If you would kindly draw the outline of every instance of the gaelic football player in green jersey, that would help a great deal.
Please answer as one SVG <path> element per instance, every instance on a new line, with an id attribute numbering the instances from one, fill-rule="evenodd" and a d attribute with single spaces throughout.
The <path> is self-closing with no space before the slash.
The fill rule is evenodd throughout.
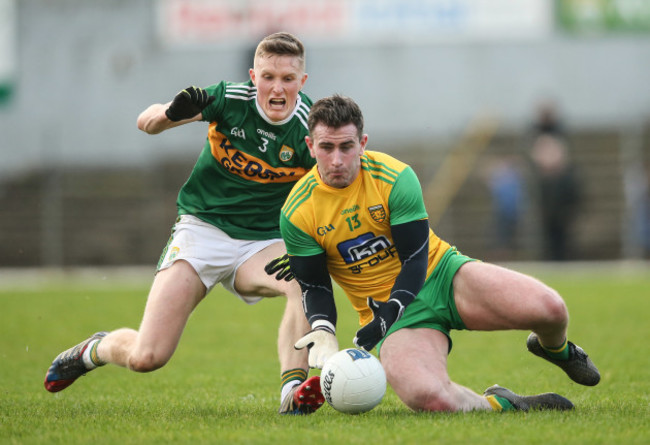
<path id="1" fill-rule="evenodd" d="M 305 310 L 311 329 L 295 346 L 309 350 L 309 366 L 319 368 L 339 349 L 335 333 L 337 316 L 331 278 L 339 284 L 358 313 L 360 326 L 353 343 L 369 351 L 378 345 L 388 381 L 402 401 L 412 410 L 433 411 L 571 409 L 574 405 L 562 396 L 552 393 L 522 397 L 498 385 L 489 387 L 482 396 L 450 380 L 447 370 L 447 357 L 451 347 L 450 330 L 490 331 L 515 329 L 532 331 L 526 343 L 531 352 L 559 366 L 576 382 L 585 385 L 596 385 L 600 378 L 599 372 L 582 349 L 567 340 L 568 313 L 564 302 L 556 292 L 532 277 L 467 257 L 434 234 L 429 227 L 420 185 L 413 171 L 409 166 L 386 154 L 366 150 L 368 138 L 363 132 L 363 116 L 358 106 L 350 99 L 337 95 L 317 101 L 310 110 L 308 148 L 318 164 L 295 185 L 282 209 L 280 227 L 288 252 L 289 267 L 268 268 L 268 272 L 292 273 L 302 286 Z"/>
<path id="2" fill-rule="evenodd" d="M 282 375 L 280 413 L 304 414 L 312 412 L 323 403 L 317 380 L 306 381 L 308 372 L 307 352 L 296 350 L 293 344 L 309 329 L 301 304 L 301 289 L 295 281 L 277 280 L 263 272 L 264 265 L 285 252 L 278 225 L 280 208 L 292 187 L 315 163 L 306 146 L 307 118 L 311 100 L 301 91 L 306 81 L 304 46 L 294 35 L 282 32 L 265 37 L 257 47 L 249 81 L 244 83 L 221 82 L 204 88 L 190 87 L 178 93 L 169 103 L 150 105 L 137 119 L 138 128 L 149 134 L 157 134 L 169 129 L 192 122 L 203 121 L 209 124 L 205 145 L 189 178 L 180 191 L 177 201 L 179 218 L 173 228 L 171 237 L 160 259 L 139 330 L 125 328 L 110 332 L 100 332 L 56 357 L 46 375 L 45 388 L 53 393 L 66 388 L 82 375 L 99 366 L 111 363 L 139 372 L 149 372 L 164 366 L 172 356 L 191 313 L 212 288 L 219 283 L 246 303 L 254 304 L 264 297 L 286 296 L 287 302 L 278 337 L 278 352 Z"/>

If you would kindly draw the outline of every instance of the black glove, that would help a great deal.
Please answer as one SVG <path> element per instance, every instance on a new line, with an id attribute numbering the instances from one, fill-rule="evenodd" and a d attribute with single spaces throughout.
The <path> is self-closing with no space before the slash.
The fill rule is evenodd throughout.
<path id="1" fill-rule="evenodd" d="M 215 100 L 215 96 L 209 96 L 207 92 L 201 88 L 191 86 L 179 92 L 174 98 L 165 113 L 168 119 L 174 122 L 192 118 L 195 116 Z"/>
<path id="2" fill-rule="evenodd" d="M 289 261 L 289 254 L 285 254 L 282 256 L 274 259 L 265 265 L 264 271 L 269 275 L 274 275 L 277 271 L 277 275 L 275 276 L 276 280 L 280 281 L 284 279 L 286 281 L 290 281 L 295 278 L 291 271 Z"/>
<path id="3" fill-rule="evenodd" d="M 372 321 L 357 331 L 356 335 L 353 341 L 356 346 L 370 352 L 384 336 L 393 323 L 399 319 L 404 311 L 404 307 L 400 301 L 396 299 L 390 299 L 386 302 L 381 302 L 368 298 L 368 305 L 372 311 L 374 316 Z"/>

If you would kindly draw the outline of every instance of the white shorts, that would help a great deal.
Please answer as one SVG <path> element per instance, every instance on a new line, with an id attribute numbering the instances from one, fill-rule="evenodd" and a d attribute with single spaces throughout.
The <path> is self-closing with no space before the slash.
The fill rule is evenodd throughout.
<path id="1" fill-rule="evenodd" d="M 248 304 L 255 304 L 263 298 L 258 296 L 242 296 L 235 289 L 234 283 L 237 269 L 254 254 L 275 243 L 282 242 L 281 238 L 260 241 L 242 240 L 234 239 L 218 228 L 191 215 L 181 215 L 172 229 L 172 234 L 163 252 L 156 271 L 168 268 L 177 260 L 185 260 L 193 267 L 209 292 L 218 283 Z"/>

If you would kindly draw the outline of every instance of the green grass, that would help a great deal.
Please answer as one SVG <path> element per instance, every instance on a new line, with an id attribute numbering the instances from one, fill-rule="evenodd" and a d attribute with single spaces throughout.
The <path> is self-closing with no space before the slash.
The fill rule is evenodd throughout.
<path id="1" fill-rule="evenodd" d="M 650 274 L 618 274 L 540 270 L 535 274 L 560 291 L 571 311 L 570 339 L 584 347 L 602 371 L 602 382 L 592 389 L 573 384 L 559 369 L 525 352 L 525 332 L 476 333 L 454 332 L 454 350 L 449 359 L 450 375 L 454 380 L 479 392 L 496 382 L 521 393 L 557 391 L 577 404 L 574 412 L 433 414 L 409 412 L 389 389 L 383 402 L 373 411 L 356 417 L 341 414 L 326 406 L 313 416 L 293 417 L 276 415 L 279 399 L 279 369 L 276 356 L 275 334 L 283 307 L 283 299 L 268 300 L 252 307 L 245 305 L 218 287 L 194 312 L 175 356 L 167 366 L 151 374 L 136 374 L 110 365 L 90 374 L 59 394 L 46 393 L 41 382 L 53 356 L 99 329 L 110 330 L 124 326 L 138 327 L 151 276 L 122 281 L 117 275 L 99 276 L 98 280 L 38 280 L 23 277 L 16 283 L 3 274 L 0 286 L 0 443 L 18 444 L 47 443 L 360 443 L 399 443 L 484 444 L 521 443 L 650 444 L 649 418 L 650 392 L 649 316 L 650 312 Z M 338 294 L 340 347 L 350 347 L 355 328 L 355 317 L 346 301 Z"/>

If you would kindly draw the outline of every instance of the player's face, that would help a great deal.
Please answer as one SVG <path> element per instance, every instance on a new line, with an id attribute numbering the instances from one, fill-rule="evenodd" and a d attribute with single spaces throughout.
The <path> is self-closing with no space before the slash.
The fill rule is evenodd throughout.
<path id="1" fill-rule="evenodd" d="M 368 137 L 364 134 L 360 140 L 355 124 L 350 124 L 337 128 L 329 127 L 323 124 L 317 124 L 310 136 L 305 137 L 312 157 L 316 159 L 320 176 L 324 183 L 334 188 L 344 188 L 350 185 L 356 178 L 360 171 L 360 157 L 364 152 Z"/>
<path id="2" fill-rule="evenodd" d="M 303 72 L 300 61 L 296 56 L 270 55 L 255 58 L 254 68 L 249 71 L 251 78 L 257 89 L 257 100 L 262 109 L 269 119 L 274 122 L 279 122 L 289 117 L 295 107 L 299 92 L 302 88 L 307 78 L 307 74 Z"/>

